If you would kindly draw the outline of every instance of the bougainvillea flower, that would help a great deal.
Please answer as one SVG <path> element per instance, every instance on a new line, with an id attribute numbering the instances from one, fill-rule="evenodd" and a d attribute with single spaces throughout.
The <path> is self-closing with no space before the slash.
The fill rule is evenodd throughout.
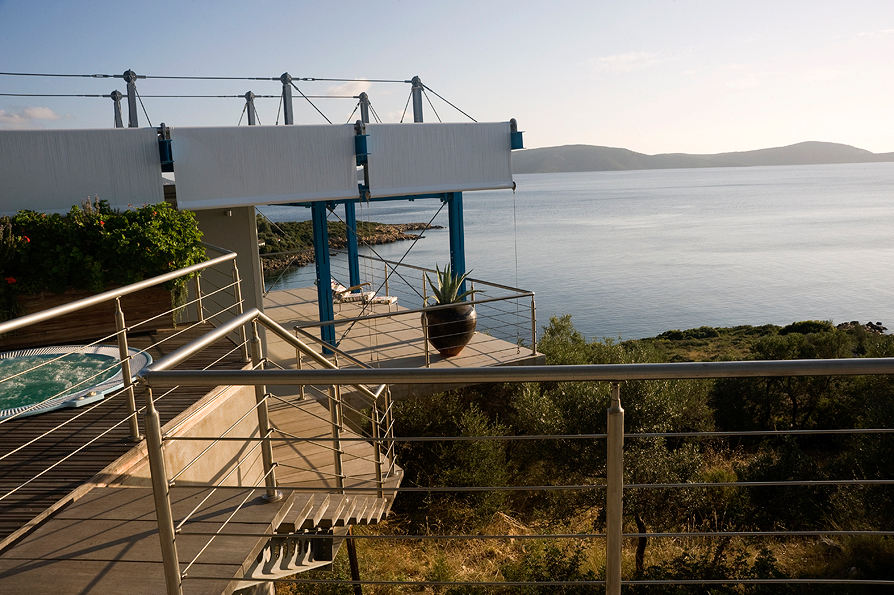
<path id="1" fill-rule="evenodd" d="M 12 284 L 16 283 L 16 279 L 13 277 L 6 277 L 5 279 L 8 284 Z"/>

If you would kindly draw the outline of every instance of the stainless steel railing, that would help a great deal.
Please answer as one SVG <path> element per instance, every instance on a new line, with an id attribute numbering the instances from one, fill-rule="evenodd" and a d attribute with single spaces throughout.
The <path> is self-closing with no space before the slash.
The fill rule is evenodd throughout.
<path id="1" fill-rule="evenodd" d="M 368 326 L 391 319 L 416 327 L 420 316 L 441 307 L 423 307 L 426 296 L 431 294 L 425 275 L 432 277 L 437 273 L 433 269 L 362 255 L 361 278 L 364 291 L 375 292 L 377 297 L 384 296 L 396 298 L 400 309 L 390 305 L 378 307 L 359 298 L 349 304 L 360 307 L 360 315 L 344 316 L 341 301 L 336 301 L 337 325 L 337 342 L 351 336 L 350 332 L 363 333 L 369 331 Z M 468 288 L 482 290 L 474 299 L 464 303 L 475 305 L 478 317 L 477 333 L 515 344 L 520 352 L 522 344 L 536 354 L 537 332 L 536 308 L 534 292 L 471 277 L 467 279 Z M 332 260 L 332 277 L 345 287 L 349 286 L 347 261 Z M 431 348 L 424 334 L 416 342 L 428 365 L 431 357 Z M 362 353 L 354 353 L 360 359 L 374 362 L 375 345 L 369 345 L 369 358 Z M 313 267 L 308 264 L 305 286 L 313 286 Z M 333 323 L 308 322 L 298 328 L 311 329 Z M 422 325 L 423 332 L 428 326 Z"/>
<path id="2" fill-rule="evenodd" d="M 605 489 L 607 494 L 607 521 L 605 534 L 575 534 L 551 536 L 558 539 L 605 538 L 606 572 L 605 581 L 579 581 L 564 584 L 581 585 L 604 584 L 609 595 L 619 595 L 622 585 L 653 584 L 649 581 L 622 580 L 623 538 L 640 537 L 639 533 L 622 533 L 624 489 L 656 487 L 684 488 L 741 485 L 743 482 L 708 482 L 697 484 L 623 485 L 624 410 L 621 404 L 621 383 L 628 380 L 802 376 L 894 374 L 894 358 L 865 359 L 723 362 L 661 364 L 629 364 L 574 366 L 528 366 L 505 368 L 431 369 L 258 370 L 197 372 L 149 369 L 141 379 L 148 386 L 187 382 L 203 385 L 234 384 L 242 385 L 347 384 L 411 384 L 415 383 L 464 384 L 480 382 L 514 383 L 527 382 L 606 381 L 611 383 L 611 403 L 607 413 L 607 431 L 605 435 L 583 436 L 556 436 L 431 438 L 431 440 L 480 439 L 484 440 L 603 438 L 607 441 L 607 478 L 605 484 L 588 486 L 544 486 L 461 488 L 401 488 L 397 491 L 447 491 Z M 717 580 L 691 581 L 698 584 L 722 583 L 787 582 L 768 578 L 748 580 Z M 817 532 L 747 532 L 742 535 L 797 535 L 839 533 L 834 530 Z M 518 538 L 514 535 L 471 536 L 438 536 L 437 539 Z M 837 483 L 866 483 L 894 485 L 894 480 L 838 480 Z M 503 582 L 457 582 L 452 585 L 511 586 Z M 374 539 L 427 538 L 423 536 L 370 536 L 364 538 Z M 817 484 L 817 482 L 758 482 L 762 485 Z M 822 579 L 795 579 L 789 582 L 821 583 L 834 581 Z M 894 585 L 894 581 L 863 581 L 869 584 Z M 398 584 L 393 581 L 364 581 L 374 585 Z M 689 582 L 670 580 L 661 584 L 689 584 Z M 716 530 L 702 535 L 728 535 Z M 685 434 L 714 435 L 710 431 Z M 872 432 L 892 432 L 892 429 L 877 429 Z M 544 586 L 554 583 L 537 582 L 532 584 Z M 645 534 L 654 538 L 664 534 Z M 872 531 L 873 535 L 891 533 Z M 348 585 L 352 581 L 334 581 Z M 425 440 L 421 437 L 408 440 Z M 844 581 L 857 584 L 861 581 Z M 866 532 L 844 532 L 850 534 Z"/>

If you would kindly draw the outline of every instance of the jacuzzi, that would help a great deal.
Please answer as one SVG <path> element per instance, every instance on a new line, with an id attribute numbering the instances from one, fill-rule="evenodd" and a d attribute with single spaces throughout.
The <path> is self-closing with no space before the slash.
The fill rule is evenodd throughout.
<path id="1" fill-rule="evenodd" d="M 45 347 L 0 353 L 0 419 L 11 417 L 24 417 L 68 407 L 79 407 L 102 400 L 107 395 L 123 387 L 118 347 L 113 345 L 76 346 Z M 130 348 L 131 362 L 131 373 L 135 375 L 152 362 L 151 355 Z M 68 390 L 66 384 L 70 386 L 97 374 L 97 370 L 101 370 L 98 376 Z"/>

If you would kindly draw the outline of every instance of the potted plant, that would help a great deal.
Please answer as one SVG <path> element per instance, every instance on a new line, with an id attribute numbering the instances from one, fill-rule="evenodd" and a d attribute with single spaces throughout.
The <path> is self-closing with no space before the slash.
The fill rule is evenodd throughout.
<path id="1" fill-rule="evenodd" d="M 480 292 L 480 290 L 468 290 L 460 293 L 460 289 L 469 273 L 454 276 L 449 265 L 442 271 L 436 266 L 437 276 L 437 284 L 433 283 L 426 273 L 426 277 L 434 295 L 427 297 L 424 307 L 431 305 L 444 306 L 450 304 L 457 304 L 451 308 L 442 308 L 427 310 L 422 316 L 429 342 L 436 348 L 443 357 L 450 357 L 458 354 L 470 341 L 475 333 L 477 318 L 474 306 L 463 302 L 466 297 Z"/>

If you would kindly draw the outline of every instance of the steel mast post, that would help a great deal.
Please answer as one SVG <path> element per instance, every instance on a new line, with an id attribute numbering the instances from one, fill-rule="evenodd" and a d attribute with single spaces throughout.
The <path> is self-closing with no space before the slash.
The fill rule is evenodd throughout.
<path id="1" fill-rule="evenodd" d="M 139 126 L 138 121 L 137 101 L 136 92 L 136 87 L 135 83 L 138 77 L 135 72 L 131 70 L 128 70 L 123 73 L 123 78 L 127 85 L 128 113 L 129 113 L 128 122 L 128 128 L 135 128 Z"/>
<path id="2" fill-rule="evenodd" d="M 369 115 L 369 105 L 370 105 L 367 93 L 362 91 L 359 95 L 359 100 L 361 120 L 364 124 L 368 124 L 370 122 Z"/>
<path id="3" fill-rule="evenodd" d="M 420 78 L 418 76 L 414 76 L 411 80 L 412 86 L 411 90 L 414 116 L 414 123 L 423 123 L 423 104 L 422 97 L 423 85 Z"/>
<path id="4" fill-rule="evenodd" d="M 246 109 L 248 113 L 248 125 L 252 126 L 256 124 L 256 116 L 254 102 L 255 95 L 250 91 L 245 93 L 246 105 Z"/>
<path id="5" fill-rule="evenodd" d="M 124 97 L 119 91 L 115 90 L 110 94 L 110 98 L 113 100 L 114 106 L 114 116 L 115 128 L 124 128 L 121 109 L 121 99 Z"/>
<path id="6" fill-rule="evenodd" d="M 284 124 L 289 125 L 294 125 L 292 93 L 292 78 L 287 71 L 281 75 L 280 79 L 283 86 L 282 98 L 283 96 L 283 108 Z"/>

